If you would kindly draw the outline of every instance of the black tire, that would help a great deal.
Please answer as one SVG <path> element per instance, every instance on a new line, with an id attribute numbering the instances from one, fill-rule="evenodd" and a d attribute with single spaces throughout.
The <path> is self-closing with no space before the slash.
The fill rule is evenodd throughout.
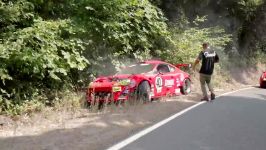
<path id="1" fill-rule="evenodd" d="M 262 84 L 264 83 L 260 83 L 260 88 L 265 88 L 266 86 L 264 85 Z"/>
<path id="2" fill-rule="evenodd" d="M 151 88 L 148 81 L 144 81 L 140 83 L 137 90 L 137 100 L 145 102 L 150 102 L 151 100 L 151 95 L 150 97 L 151 93 Z"/>
<path id="3" fill-rule="evenodd" d="M 91 108 L 91 101 L 90 103 L 87 99 L 84 103 L 84 107 L 87 108 Z"/>
<path id="4" fill-rule="evenodd" d="M 181 93 L 185 95 L 188 95 L 191 91 L 191 81 L 189 79 L 185 79 L 183 82 L 183 84 L 181 88 Z"/>
<path id="5" fill-rule="evenodd" d="M 99 101 L 98 104 L 98 110 L 102 110 L 104 107 L 104 101 Z"/>

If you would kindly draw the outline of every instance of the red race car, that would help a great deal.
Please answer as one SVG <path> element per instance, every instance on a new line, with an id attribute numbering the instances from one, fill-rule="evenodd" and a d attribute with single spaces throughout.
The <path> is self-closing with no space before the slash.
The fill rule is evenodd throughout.
<path id="1" fill-rule="evenodd" d="M 261 76 L 260 79 L 260 86 L 261 88 L 266 87 L 266 71 L 264 71 Z"/>
<path id="2" fill-rule="evenodd" d="M 190 75 L 179 68 L 182 67 L 190 67 L 190 64 L 182 64 L 174 65 L 161 61 L 155 60 L 151 60 L 138 63 L 127 67 L 112 76 L 102 77 L 97 78 L 94 82 L 91 82 L 86 92 L 86 98 L 89 106 L 93 104 L 105 102 L 113 103 L 129 100 L 130 98 L 134 98 L 138 100 L 149 101 L 165 96 L 171 96 L 184 94 L 185 95 L 191 93 L 191 84 Z"/>

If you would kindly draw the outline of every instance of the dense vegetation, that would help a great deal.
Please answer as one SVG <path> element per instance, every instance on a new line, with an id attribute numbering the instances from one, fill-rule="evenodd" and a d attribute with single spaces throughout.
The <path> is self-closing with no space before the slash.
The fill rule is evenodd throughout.
<path id="1" fill-rule="evenodd" d="M 211 0 L 105 0 L 0 0 L 0 113 L 17 114 L 22 113 L 24 108 L 34 104 L 36 111 L 42 105 L 53 105 L 64 91 L 73 91 L 78 88 L 86 86 L 91 79 L 100 74 L 107 74 L 112 73 L 126 62 L 154 58 L 159 58 L 173 63 L 182 62 L 191 62 L 196 56 L 203 41 L 208 42 L 221 53 L 231 54 L 233 47 L 239 48 L 239 41 L 245 41 L 249 30 L 253 25 L 248 23 L 265 13 L 262 0 L 239 0 L 218 2 Z M 257 44 L 256 49 L 266 49 L 262 42 Z"/>

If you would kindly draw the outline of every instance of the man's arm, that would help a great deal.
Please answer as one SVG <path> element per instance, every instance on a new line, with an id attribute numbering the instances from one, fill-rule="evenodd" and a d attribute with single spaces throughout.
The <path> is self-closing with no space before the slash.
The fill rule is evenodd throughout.
<path id="1" fill-rule="evenodd" d="M 195 69 L 197 65 L 198 63 L 199 65 L 200 60 L 198 59 L 196 59 L 192 67 L 192 68 L 195 72 Z"/>
<path id="2" fill-rule="evenodd" d="M 202 52 L 200 53 L 199 54 L 192 67 L 192 68 L 195 72 L 195 69 L 197 65 L 197 63 L 198 65 L 202 58 Z"/>

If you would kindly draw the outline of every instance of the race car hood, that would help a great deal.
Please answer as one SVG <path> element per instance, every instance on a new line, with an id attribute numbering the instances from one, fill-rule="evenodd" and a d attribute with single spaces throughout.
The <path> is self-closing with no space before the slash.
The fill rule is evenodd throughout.
<path id="1" fill-rule="evenodd" d="M 132 79 L 136 77 L 136 75 L 113 75 L 115 76 L 100 77 L 98 78 L 88 86 L 91 88 L 112 88 L 114 86 L 125 86 L 130 84 L 132 80 Z"/>
<path id="2" fill-rule="evenodd" d="M 97 78 L 94 82 L 102 82 L 100 83 L 107 82 L 117 82 L 125 79 L 129 79 L 132 78 L 133 75 L 116 75 L 112 76 L 102 77 Z"/>

